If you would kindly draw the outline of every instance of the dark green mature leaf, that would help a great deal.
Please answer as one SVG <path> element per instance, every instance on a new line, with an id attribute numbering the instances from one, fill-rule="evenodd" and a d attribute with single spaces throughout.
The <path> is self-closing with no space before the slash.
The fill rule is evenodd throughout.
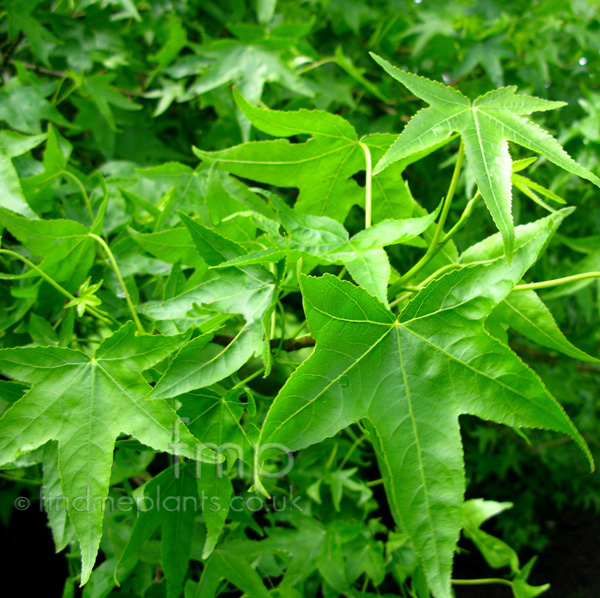
<path id="1" fill-rule="evenodd" d="M 122 433 L 130 434 L 155 450 L 173 452 L 180 448 L 180 454 L 193 458 L 197 457 L 197 441 L 179 421 L 177 415 L 166 402 L 144 400 L 151 389 L 140 372 L 153 366 L 177 349 L 184 340 L 184 335 L 172 336 L 136 335 L 134 326 L 130 321 L 100 344 L 92 357 L 78 351 L 62 347 L 27 347 L 0 350 L 0 371 L 5 375 L 33 385 L 31 390 L 5 412 L 0 422 L 0 463 L 5 464 L 51 440 L 58 441 L 59 468 L 63 495 L 68 501 L 69 514 L 81 546 L 82 556 L 82 584 L 89 578 L 100 543 L 104 505 L 108 491 L 115 439 Z M 179 430 L 179 439 L 174 435 Z"/>
<path id="2" fill-rule="evenodd" d="M 251 598 L 270 598 L 271 594 L 267 590 L 258 574 L 240 553 L 225 549 L 217 549 L 207 562 L 200 581 L 196 584 L 189 582 L 186 587 L 185 598 L 214 598 L 221 579 L 225 579 L 241 590 Z"/>
<path id="3" fill-rule="evenodd" d="M 261 98 L 265 82 L 276 82 L 297 93 L 303 95 L 312 96 L 313 92 L 304 80 L 290 69 L 282 60 L 279 54 L 257 44 L 247 45 L 231 40 L 222 40 L 211 48 L 206 55 L 215 61 L 192 86 L 189 90 L 187 96 L 191 97 L 202 94 L 233 81 L 241 90 L 243 94 L 253 102 L 258 102 Z M 248 139 L 250 127 L 247 121 L 241 123 L 244 138 Z"/>
<path id="4" fill-rule="evenodd" d="M 508 140 L 541 154 L 549 160 L 569 172 L 587 179 L 600 187 L 600 179 L 569 156 L 554 138 L 536 125 L 522 116 L 538 111 L 550 110 L 566 105 L 561 102 L 555 102 L 523 95 L 516 95 L 516 86 L 498 89 L 471 100 L 461 93 L 434 81 L 400 70 L 376 55 L 371 55 L 387 72 L 431 106 L 417 113 L 375 168 L 376 173 L 398 160 L 437 144 L 455 131 L 461 133 L 466 155 L 478 186 L 495 223 L 503 236 L 507 257 L 512 257 L 514 242 L 514 227 L 511 210 L 511 159 L 509 153 Z"/>
<path id="5" fill-rule="evenodd" d="M 516 249 L 511 267 L 501 255 L 481 264 L 462 268 L 431 282 L 408 304 L 398 319 L 374 298 L 354 286 L 331 276 L 301 279 L 307 320 L 318 345 L 312 357 L 299 367 L 280 392 L 266 418 L 259 442 L 279 442 L 296 451 L 324 439 L 359 419 L 364 421 L 376 450 L 392 512 L 398 525 L 409 534 L 435 597 L 451 597 L 450 580 L 453 554 L 461 526 L 461 508 L 465 484 L 458 416 L 466 413 L 515 427 L 536 427 L 559 431 L 574 439 L 591 461 L 587 446 L 559 404 L 548 392 L 539 379 L 511 350 L 486 334 L 482 321 L 510 292 L 539 255 L 566 214 L 558 212 L 534 224 L 516 229 Z"/>
<path id="6" fill-rule="evenodd" d="M 117 566 L 117 570 L 122 563 L 137 556 L 144 543 L 150 539 L 157 528 L 162 526 L 161 549 L 161 563 L 167 579 L 167 597 L 176 598 L 183 592 L 183 583 L 188 569 L 192 545 L 193 533 L 197 512 L 201 512 L 203 507 L 199 504 L 194 467 L 194 463 L 172 466 L 163 471 L 144 486 L 142 495 L 139 500 L 142 510 L 138 515 L 129 540 Z"/>

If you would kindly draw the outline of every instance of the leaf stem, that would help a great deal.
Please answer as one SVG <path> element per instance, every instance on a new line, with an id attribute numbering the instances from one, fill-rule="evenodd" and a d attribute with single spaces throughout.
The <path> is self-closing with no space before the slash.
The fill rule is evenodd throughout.
<path id="1" fill-rule="evenodd" d="M 242 387 L 244 386 L 249 382 L 257 377 L 264 372 L 266 368 L 264 366 L 259 369 L 250 375 L 246 378 L 239 382 L 234 386 L 233 386 L 231 390 L 237 389 Z"/>
<path id="2" fill-rule="evenodd" d="M 370 151 L 367 145 L 361 142 L 359 143 L 365 155 L 366 169 L 365 192 L 365 228 L 369 228 L 371 226 L 372 216 L 372 160 Z"/>
<path id="3" fill-rule="evenodd" d="M 401 289 L 405 282 L 411 279 L 423 269 L 457 231 L 462 227 L 472 211 L 476 199 L 478 194 L 468 203 L 463 214 L 451 231 L 442 238 L 443 230 L 452 202 L 461 173 L 464 157 L 464 145 L 461 140 L 453 174 L 447 194 L 445 198 L 437 226 L 426 252 L 421 259 L 392 285 L 389 290 L 389 294 L 392 296 L 396 294 L 397 290 Z"/>
<path id="4" fill-rule="evenodd" d="M 315 68 L 317 68 L 325 64 L 336 62 L 337 60 L 335 56 L 327 57 L 320 60 L 307 65 L 298 69 L 296 72 L 299 75 L 309 71 Z"/>
<path id="5" fill-rule="evenodd" d="M 9 475 L 0 472 L 0 479 L 3 479 L 18 483 L 29 485 L 41 486 L 43 482 L 36 480 L 32 480 Z"/>
<path id="6" fill-rule="evenodd" d="M 461 230 L 472 213 L 478 201 L 481 196 L 479 189 L 472 199 L 468 202 L 466 207 L 459 219 L 456 223 L 450 230 L 443 238 L 441 242 L 438 251 L 444 245 L 460 230 Z"/>
<path id="7" fill-rule="evenodd" d="M 580 274 L 546 281 L 541 282 L 518 285 L 513 288 L 516 291 L 540 289 L 557 286 L 588 279 L 600 278 L 600 272 L 588 272 Z"/>
<path id="8" fill-rule="evenodd" d="M 18 259 L 35 271 L 49 284 L 65 297 L 72 301 L 77 298 L 69 292 L 35 264 L 23 256 L 13 251 L 5 249 L 0 249 L 0 254 L 9 255 Z M 89 313 L 109 326 L 111 323 L 104 315 L 94 308 L 87 306 L 86 309 Z"/>
<path id="9" fill-rule="evenodd" d="M 92 233 L 88 233 L 90 237 L 100 244 L 106 253 L 120 285 L 122 289 L 133 320 L 139 333 L 145 333 L 145 331 L 138 316 L 125 283 L 113 254 L 108 245 L 101 237 Z"/>
<path id="10" fill-rule="evenodd" d="M 94 215 L 91 206 L 89 198 L 85 189 L 82 183 L 76 175 L 66 170 L 62 170 L 59 174 L 61 174 L 65 176 L 74 182 L 79 189 L 92 223 L 93 225 L 94 219 Z"/>
<path id="11" fill-rule="evenodd" d="M 367 437 L 363 435 L 354 441 L 350 448 L 346 453 L 338 467 L 339 470 L 342 470 L 345 465 L 348 461 L 354 452 L 363 441 L 367 439 Z"/>
<path id="12" fill-rule="evenodd" d="M 464 144 L 461 139 L 454 170 L 448 191 L 446 196 L 435 232 L 428 249 L 429 252 L 433 252 L 436 248 L 438 242 L 443 233 L 443 229 L 446 221 L 461 173 L 464 157 Z"/>
<path id="13" fill-rule="evenodd" d="M 372 487 L 380 485 L 384 483 L 384 479 L 382 478 L 374 480 L 367 482 L 366 481 L 366 486 L 368 487 Z"/>
<path id="14" fill-rule="evenodd" d="M 500 584 L 507 585 L 512 587 L 513 585 L 511 581 L 501 578 L 484 578 L 480 579 L 452 579 L 451 583 L 455 585 L 479 585 L 496 584 Z"/>

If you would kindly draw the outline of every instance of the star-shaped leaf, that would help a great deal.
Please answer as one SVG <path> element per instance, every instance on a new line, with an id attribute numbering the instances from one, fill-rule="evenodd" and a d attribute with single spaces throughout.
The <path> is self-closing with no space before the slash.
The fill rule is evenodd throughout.
<path id="1" fill-rule="evenodd" d="M 506 255 L 510 259 L 514 249 L 515 236 L 511 208 L 511 159 L 509 154 L 508 141 L 514 142 L 540 154 L 565 170 L 589 180 L 600 187 L 600 179 L 588 170 L 575 162 L 552 136 L 524 117 L 534 112 L 555 109 L 566 104 L 523 95 L 516 95 L 516 86 L 498 89 L 471 100 L 459 92 L 440 83 L 400 70 L 373 53 L 373 58 L 385 69 L 388 74 L 403 84 L 413 93 L 431 105 L 416 114 L 375 168 L 375 174 L 394 162 L 438 143 L 456 131 L 461 134 L 466 156 L 482 196 L 504 240 Z"/>
<path id="2" fill-rule="evenodd" d="M 311 331 L 317 342 L 314 354 L 294 373 L 275 400 L 265 420 L 259 443 L 279 442 L 296 451 L 331 436 L 352 423 L 362 419 L 374 445 L 393 516 L 400 529 L 409 534 L 424 569 L 430 587 L 436 598 L 449 598 L 453 554 L 461 527 L 461 506 L 466 485 L 458 417 L 464 413 L 512 426 L 542 428 L 559 431 L 574 439 L 591 461 L 587 446 L 559 404 L 545 388 L 539 378 L 509 348 L 487 335 L 483 323 L 494 307 L 504 299 L 538 257 L 565 215 L 565 210 L 516 230 L 516 250 L 510 266 L 502 253 L 502 242 L 497 234 L 488 245 L 489 260 L 456 270 L 433 281 L 417 294 L 398 318 L 365 291 L 329 275 L 320 278 L 302 277 L 305 310 Z"/>
<path id="3" fill-rule="evenodd" d="M 180 428 L 178 416 L 166 402 L 144 400 L 151 389 L 140 373 L 161 361 L 180 346 L 184 340 L 183 336 L 136 335 L 133 323 L 129 322 L 103 341 L 91 357 L 80 351 L 62 347 L 25 347 L 0 350 L 0 370 L 4 375 L 33 385 L 31 390 L 7 410 L 0 421 L 0 464 L 6 464 L 51 440 L 58 440 L 58 454 L 62 493 L 67 501 L 69 514 L 81 546 L 82 556 L 82 584 L 88 580 L 98 551 L 102 530 L 104 503 L 108 493 L 115 440 L 122 433 L 131 435 L 155 450 L 173 452 L 179 449 L 179 453 L 190 458 L 196 458 L 198 442 L 182 424 Z"/>
<path id="4" fill-rule="evenodd" d="M 326 215 L 342 222 L 353 203 L 360 203 L 363 194 L 359 186 L 350 177 L 364 167 L 364 154 L 359 145 L 357 133 L 348 122 L 339 116 L 320 111 L 303 110 L 287 112 L 258 108 L 246 101 L 239 92 L 234 91 L 235 100 L 244 114 L 255 127 L 273 136 L 288 137 L 295 135 L 309 134 L 313 138 L 305 143 L 292 144 L 284 140 L 250 142 L 220 151 L 208 152 L 194 148 L 196 155 L 203 160 L 212 163 L 216 162 L 220 168 L 234 174 L 260 182 L 285 187 L 298 187 L 300 191 L 296 207 L 299 211 L 319 215 Z"/>
<path id="5" fill-rule="evenodd" d="M 223 40 L 213 45 L 206 55 L 215 61 L 190 88 L 186 95 L 186 99 L 205 93 L 230 82 L 234 82 L 241 90 L 243 94 L 253 102 L 257 102 L 261 99 L 265 82 L 275 82 L 298 94 L 309 96 L 313 95 L 311 88 L 304 80 L 287 66 L 282 58 L 281 53 L 255 43 L 247 45 L 233 40 Z M 244 138 L 248 139 L 250 127 L 248 122 L 244 117 L 240 122 Z"/>
<path id="6" fill-rule="evenodd" d="M 390 134 L 375 134 L 359 139 L 354 127 L 342 117 L 321 111 L 312 110 L 284 111 L 263 109 L 252 105 L 235 89 L 235 100 L 244 114 L 256 128 L 272 136 L 287 137 L 298 135 L 311 135 L 310 139 L 303 143 L 291 143 L 283 139 L 250 142 L 220 151 L 210 152 L 194 148 L 195 154 L 201 159 L 237 176 L 280 187 L 297 187 L 300 192 L 294 208 L 298 212 L 328 217 L 343 223 L 352 205 L 363 205 L 365 192 L 351 176 L 365 169 L 365 149 L 370 152 L 373 160 L 380 159 L 396 137 Z M 400 174 L 407 165 L 446 143 L 448 135 L 423 153 L 396 166 L 393 171 L 373 179 L 372 193 L 373 215 L 375 221 L 412 214 L 412 202 Z"/>
<path id="7" fill-rule="evenodd" d="M 56 88 L 57 83 L 48 83 L 39 85 L 21 86 L 16 79 L 12 79 L 0 92 L 0 121 L 5 121 L 13 128 L 23 133 L 35 135 L 42 133 L 41 121 L 50 121 L 66 127 L 71 127 L 70 123 L 66 121 L 59 111 L 49 102 L 45 98 L 54 92 Z"/>

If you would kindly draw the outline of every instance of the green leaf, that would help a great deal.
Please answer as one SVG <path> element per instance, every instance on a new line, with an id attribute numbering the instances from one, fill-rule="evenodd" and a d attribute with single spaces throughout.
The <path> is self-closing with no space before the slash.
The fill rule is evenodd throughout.
<path id="1" fill-rule="evenodd" d="M 187 98 L 203 94 L 225 84 L 233 82 L 250 101 L 258 103 L 262 96 L 264 86 L 266 82 L 276 82 L 299 95 L 312 96 L 313 92 L 305 80 L 290 69 L 284 62 L 280 53 L 257 44 L 248 45 L 232 40 L 221 40 L 205 53 L 214 63 L 198 78 L 188 91 Z M 248 122 L 240 121 L 244 139 L 248 140 L 250 127 Z"/>
<path id="2" fill-rule="evenodd" d="M 37 216 L 26 201 L 20 184 L 18 175 L 12 163 L 11 158 L 4 149 L 0 149 L 0 207 L 4 208 L 27 218 L 37 218 Z"/>
<path id="3" fill-rule="evenodd" d="M 481 525 L 490 518 L 512 507 L 512 503 L 506 502 L 501 503 L 479 499 L 472 499 L 465 502 L 463 506 L 463 532 L 477 547 L 491 567 L 496 569 L 509 566 L 514 574 L 519 573 L 519 560 L 515 551 L 503 541 L 487 533 L 480 529 Z"/>
<path id="4" fill-rule="evenodd" d="M 240 400 L 244 393 L 242 389 L 226 391 L 217 386 L 211 388 L 205 388 L 188 393 L 180 397 L 182 405 L 178 412 L 196 438 L 205 445 L 214 448 L 229 457 L 228 447 L 233 451 L 230 462 L 232 464 L 238 459 L 251 463 L 254 448 L 241 422 L 243 414 L 251 405 Z M 217 502 L 210 505 L 203 513 L 207 529 L 207 535 L 202 557 L 208 559 L 216 545 L 229 512 L 230 499 L 233 491 L 231 482 L 225 474 L 212 468 L 205 472 L 206 465 L 202 464 L 202 474 L 198 481 L 200 492 L 204 491 L 208 498 Z"/>
<path id="5" fill-rule="evenodd" d="M 185 339 L 181 336 L 136 335 L 133 323 L 129 322 L 101 343 L 91 357 L 82 352 L 62 347 L 27 347 L 0 350 L 0 370 L 4 375 L 33 385 L 30 391 L 6 411 L 0 421 L 0 463 L 5 464 L 51 440 L 58 441 L 59 468 L 63 495 L 68 502 L 69 516 L 75 529 L 82 551 L 82 584 L 88 580 L 97 554 L 101 536 L 104 504 L 108 491 L 115 440 L 120 433 L 130 434 L 155 450 L 173 452 L 180 446 L 180 454 L 194 459 L 198 442 L 183 425 L 179 430 L 180 444 L 174 436 L 179 424 L 177 415 L 166 402 L 144 400 L 151 389 L 140 372 L 153 366 L 177 349 Z"/>
<path id="6" fill-rule="evenodd" d="M 600 179 L 572 159 L 555 139 L 535 124 L 522 117 L 537 111 L 549 110 L 564 106 L 563 102 L 554 102 L 523 95 L 516 95 L 514 86 L 494 90 L 471 101 L 462 94 L 441 84 L 398 69 L 373 53 L 372 58 L 389 74 L 430 105 L 416 114 L 383 158 L 378 163 L 374 172 L 379 172 L 394 162 L 429 147 L 450 136 L 454 130 L 461 134 L 467 158 L 478 186 L 495 223 L 503 237 L 507 258 L 512 257 L 514 242 L 514 228 L 511 209 L 511 160 L 507 141 L 512 141 L 542 155 L 568 172 L 578 175 L 600 186 Z"/>
<path id="7" fill-rule="evenodd" d="M 184 580 L 188 569 L 192 545 L 192 538 L 196 513 L 202 510 L 202 506 L 199 502 L 193 463 L 171 466 L 163 471 L 144 486 L 139 497 L 139 503 L 143 510 L 139 512 L 127 545 L 117 565 L 117 569 L 128 560 L 137 556 L 141 548 L 152 536 L 158 527 L 162 526 L 161 545 L 161 563 L 167 579 L 167 597 L 176 598 L 182 593 Z"/>
<path id="8" fill-rule="evenodd" d="M 458 415 L 469 414 L 514 427 L 536 427 L 558 431 L 572 438 L 592 462 L 588 448 L 566 414 L 537 377 L 510 349 L 488 336 L 482 322 L 509 293 L 539 256 L 565 213 L 558 212 L 527 227 L 516 228 L 516 250 L 511 267 L 502 255 L 485 263 L 461 268 L 431 282 L 412 299 L 398 319 L 374 298 L 351 284 L 328 275 L 321 278 L 302 277 L 302 290 L 309 327 L 317 342 L 314 354 L 296 370 L 276 398 L 263 425 L 259 443 L 279 442 L 294 451 L 325 439 L 354 422 L 362 419 L 374 444 L 393 516 L 398 526 L 410 536 L 434 595 L 438 598 L 449 598 L 452 558 L 461 527 L 461 512 L 465 483 Z"/>
<path id="9" fill-rule="evenodd" d="M 588 362 L 598 362 L 598 359 L 591 356 L 571 344 L 560 330 L 550 311 L 533 290 L 514 291 L 495 308 L 490 317 L 506 324 L 521 334 L 533 341 L 552 350 L 558 351 L 572 358 Z"/>
<path id="10" fill-rule="evenodd" d="M 34 254 L 43 258 L 39 266 L 46 273 L 58 282 L 64 282 L 66 287 L 72 290 L 77 289 L 86 278 L 95 258 L 95 242 L 89 235 L 90 229 L 78 222 L 67 220 L 31 220 L 14 214 L 0 208 L 0 221 L 10 232 L 16 238 Z M 31 271 L 30 276 L 37 276 L 36 271 Z"/>
<path id="11" fill-rule="evenodd" d="M 11 131 L 0 131 L 0 206 L 27 218 L 37 218 L 24 196 L 18 176 L 11 159 L 26 153 L 37 146 L 46 139 L 46 134 L 30 136 L 24 136 Z"/>
<path id="12" fill-rule="evenodd" d="M 253 106 L 238 93 L 234 91 L 236 101 L 248 119 L 258 128 L 269 134 L 287 137 L 300 134 L 309 134 L 313 138 L 308 142 L 291 144 L 284 140 L 252 142 L 217 152 L 207 152 L 194 148 L 195 154 L 200 158 L 236 175 L 281 187 L 298 187 L 300 191 L 296 209 L 301 212 L 330 217 L 342 222 L 353 203 L 361 203 L 363 195 L 358 185 L 350 177 L 360 170 L 364 170 L 364 155 L 358 143 L 358 137 L 353 127 L 341 117 L 324 112 L 303 110 L 292 112 L 267 110 Z"/>
<path id="13" fill-rule="evenodd" d="M 246 323 L 235 335 L 231 343 L 224 347 L 220 347 L 216 355 L 204 350 L 211 337 L 204 335 L 193 339 L 182 348 L 173 360 L 169 368 L 153 390 L 152 398 L 170 398 L 188 391 L 212 385 L 236 371 L 255 354 L 261 354 L 265 363 L 269 363 L 270 355 L 269 336 L 266 329 L 268 318 L 274 306 L 275 281 L 273 275 L 263 266 L 229 267 L 219 277 L 206 281 L 176 297 L 164 302 L 149 302 L 139 311 L 157 320 L 181 318 L 196 306 L 207 306 L 223 314 L 242 314 Z M 246 253 L 240 246 L 182 214 L 182 218 L 200 254 L 209 265 L 216 266 L 229 259 L 235 258 Z"/>
<path id="14" fill-rule="evenodd" d="M 401 220 L 384 220 L 350 238 L 345 228 L 338 222 L 329 218 L 297 213 L 274 194 L 267 194 L 277 212 L 282 225 L 288 234 L 285 239 L 279 236 L 270 238 L 278 247 L 253 252 L 219 264 L 219 268 L 276 262 L 285 258 L 295 261 L 302 257 L 320 263 L 345 265 L 355 281 L 383 302 L 387 304 L 387 288 L 391 271 L 387 255 L 382 248 L 394 244 L 410 242 L 428 229 L 437 217 L 439 210 L 419 218 L 409 218 Z"/>
<path id="15" fill-rule="evenodd" d="M 48 83 L 40 85 L 24 86 L 19 86 L 16 78 L 12 80 L 0 90 L 0 121 L 5 121 L 13 128 L 23 133 L 35 135 L 42 134 L 41 121 L 50 121 L 63 126 L 70 127 L 70 124 L 53 105 L 48 102 L 45 98 L 54 92 L 56 88 L 56 83 Z"/>
<path id="16" fill-rule="evenodd" d="M 216 550 L 207 562 L 204 569 L 201 580 L 196 584 L 189 582 L 186 586 L 185 598 L 214 598 L 219 583 L 222 578 L 227 580 L 251 598 L 270 598 L 271 594 L 267 590 L 257 572 L 253 569 L 242 555 L 237 552 L 227 550 L 225 548 Z"/>
<path id="17" fill-rule="evenodd" d="M 128 229 L 130 236 L 145 250 L 159 259 L 170 264 L 182 263 L 186 265 L 195 266 L 201 265 L 205 262 L 199 255 L 186 227 L 173 228 L 153 233 L 141 233 L 131 228 Z"/>
<path id="18" fill-rule="evenodd" d="M 58 446 L 56 442 L 50 442 L 43 448 L 43 492 L 42 497 L 44 508 L 47 514 L 56 550 L 58 552 L 64 549 L 72 539 L 74 534 L 74 530 L 69 518 L 66 502 L 61 489 L 61 482 L 58 458 Z"/>

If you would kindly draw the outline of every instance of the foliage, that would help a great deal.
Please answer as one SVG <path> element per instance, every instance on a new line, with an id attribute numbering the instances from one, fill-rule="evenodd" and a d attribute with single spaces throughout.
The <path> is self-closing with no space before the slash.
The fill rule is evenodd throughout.
<path id="1" fill-rule="evenodd" d="M 540 500 L 550 512 L 564 506 L 600 507 L 597 478 L 587 473 L 597 448 L 600 234 L 597 145 L 600 141 L 597 71 L 599 8 L 585 0 L 533 2 L 455 0 L 435 7 L 425 2 L 221 2 L 133 0 L 7 0 L 1 13 L 0 178 L 1 265 L 0 452 L 3 513 L 21 493 L 42 501 L 57 548 L 72 555 L 65 596 L 81 583 L 84 596 L 280 596 L 405 596 L 451 598 L 461 585 L 497 583 L 509 586 L 516 598 L 536 597 L 549 587 L 528 583 L 534 560 L 522 565 L 515 549 L 527 544 L 542 548 Z M 499 577 L 473 580 L 453 578 L 453 558 L 463 544 L 476 549 Z M 501 512 L 495 528 L 504 540 L 481 526 Z"/>

